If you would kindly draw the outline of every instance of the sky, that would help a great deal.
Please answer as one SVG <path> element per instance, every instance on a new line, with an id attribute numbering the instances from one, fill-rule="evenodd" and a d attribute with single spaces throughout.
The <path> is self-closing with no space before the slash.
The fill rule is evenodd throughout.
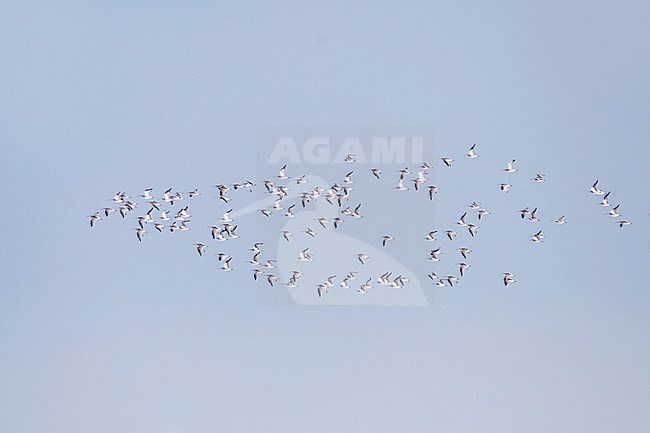
<path id="1" fill-rule="evenodd" d="M 650 4 L 641 1 L 363 2 L 328 1 L 222 2 L 4 2 L 0 6 L 0 178 L 4 196 L 0 227 L 0 430 L 7 433 L 66 432 L 128 433 L 277 432 L 646 432 L 650 426 L 650 361 L 648 201 L 650 117 Z M 197 230 L 185 237 L 150 235 L 140 244 L 128 226 L 111 219 L 90 229 L 86 216 L 107 204 L 118 190 L 138 194 L 145 188 L 205 191 L 198 209 L 205 218 L 216 218 L 227 209 L 211 200 L 211 185 L 276 175 L 278 167 L 260 165 L 258 157 L 269 152 L 259 137 L 266 127 L 293 132 L 306 127 L 328 134 L 340 127 L 366 131 L 371 127 L 410 130 L 421 127 L 435 131 L 425 150 L 428 159 L 453 156 L 458 162 L 446 172 L 438 159 L 431 175 L 442 191 L 424 226 L 445 231 L 475 199 L 492 211 L 473 244 L 472 268 L 459 287 L 426 287 L 431 306 L 266 305 L 248 272 L 220 272 L 213 256 L 200 258 L 192 244 L 201 240 Z M 597 178 L 633 225 L 619 229 L 587 191 Z M 531 225 L 521 225 L 515 210 L 527 205 L 539 206 L 547 237 L 542 245 L 530 244 Z M 497 190 L 507 160 L 517 159 L 518 181 L 507 196 Z M 252 216 L 239 228 L 245 247 L 261 234 Z M 503 287 L 499 272 L 515 272 L 518 283 Z M 394 259 L 409 253 L 410 246 L 395 239 Z M 474 142 L 481 156 L 471 161 L 462 157 Z M 563 213 L 569 222 L 560 228 L 547 223 Z M 541 186 L 527 180 L 539 171 L 548 177 Z M 379 206 L 383 191 L 368 197 L 368 206 Z M 344 176 L 345 167 L 333 165 L 332 176 Z"/>

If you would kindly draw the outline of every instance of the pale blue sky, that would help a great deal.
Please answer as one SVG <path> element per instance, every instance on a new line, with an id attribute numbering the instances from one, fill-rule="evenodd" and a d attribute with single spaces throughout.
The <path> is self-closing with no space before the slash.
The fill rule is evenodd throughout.
<path id="1" fill-rule="evenodd" d="M 446 432 L 646 432 L 650 427 L 650 336 L 648 278 L 648 140 L 650 136 L 650 5 L 646 2 L 248 2 L 4 2 L 0 6 L 0 181 L 4 194 L 0 225 L 0 431 L 9 433 L 58 432 Z M 187 189 L 240 180 L 242 172 L 254 171 L 259 128 L 285 126 L 422 126 L 435 128 L 434 155 L 461 158 L 471 143 L 479 143 L 479 170 L 469 170 L 468 160 L 435 179 L 450 192 L 465 197 L 469 185 L 499 183 L 504 162 L 516 156 L 521 180 L 543 171 L 549 179 L 535 200 L 548 220 L 566 212 L 569 223 L 534 250 L 527 240 L 530 228 L 511 224 L 507 212 L 484 223 L 471 273 L 458 289 L 439 290 L 433 308 L 360 307 L 261 307 L 247 272 L 215 273 L 213 262 L 198 260 L 190 239 L 153 237 L 139 245 L 130 230 L 104 224 L 91 231 L 86 217 L 120 189 L 135 193 L 146 187 Z M 620 231 L 586 192 L 596 178 L 634 224 Z M 528 205 L 529 183 L 507 196 L 490 191 L 491 210 Z M 461 215 L 456 207 L 437 207 L 435 217 L 443 230 Z M 505 290 L 496 275 L 507 265 L 520 281 Z"/>

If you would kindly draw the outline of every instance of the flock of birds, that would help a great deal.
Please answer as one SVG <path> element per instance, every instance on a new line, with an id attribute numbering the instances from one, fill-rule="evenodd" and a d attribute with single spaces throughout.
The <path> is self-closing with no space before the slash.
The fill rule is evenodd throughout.
<path id="1" fill-rule="evenodd" d="M 263 188 L 264 193 L 274 198 L 274 205 L 257 209 L 262 217 L 294 218 L 298 212 L 312 202 L 323 200 L 338 210 L 336 217 L 322 216 L 316 219 L 317 225 L 300 230 L 305 236 L 313 238 L 330 225 L 336 230 L 343 222 L 363 218 L 362 205 L 346 206 L 354 195 L 354 170 L 347 172 L 343 179 L 326 188 L 300 186 L 310 183 L 306 175 L 293 178 L 288 175 L 288 167 L 283 165 L 273 180 L 268 179 L 261 182 L 261 186 L 249 181 L 227 185 L 223 184 L 213 185 L 219 192 L 218 199 L 227 205 L 231 200 L 230 191 L 247 190 L 252 192 L 256 188 Z M 138 240 L 142 242 L 150 227 L 159 232 L 189 231 L 190 216 L 189 205 L 181 206 L 175 212 L 171 209 L 176 205 L 201 194 L 197 189 L 185 193 L 173 192 L 169 187 L 159 198 L 153 197 L 153 188 L 147 188 L 136 199 L 123 192 L 118 192 L 111 200 L 113 205 L 101 209 L 88 216 L 91 227 L 116 212 L 124 219 L 140 205 L 146 205 L 149 209 L 145 214 L 136 217 L 138 226 L 133 229 Z M 423 161 L 417 171 L 417 177 L 406 179 L 411 173 L 407 167 L 397 170 L 397 184 L 393 189 L 397 191 L 407 191 L 409 182 L 416 191 L 425 190 L 429 200 L 433 200 L 440 189 L 436 185 L 428 184 L 427 176 L 433 165 Z M 255 280 L 265 279 L 271 287 L 281 278 L 273 270 L 279 265 L 275 259 L 260 259 L 264 242 L 256 242 L 250 249 L 252 256 L 247 262 Z M 464 245 L 456 249 L 462 260 L 457 263 L 458 275 L 438 275 L 433 271 L 427 275 L 435 286 L 444 287 L 457 285 L 471 266 L 467 261 L 472 250 Z M 239 238 L 232 214 L 235 210 L 231 208 L 224 212 L 219 222 L 211 225 L 206 233 L 214 242 L 223 242 Z M 367 294 L 374 284 L 398 289 L 405 286 L 411 281 L 404 275 L 393 276 L 391 271 L 367 279 L 355 289 L 361 294 Z M 591 195 L 602 196 L 599 206 L 610 209 L 605 215 L 615 219 L 620 228 L 633 224 L 619 215 L 620 203 L 613 207 L 609 201 L 611 191 L 607 193 L 599 188 L 597 180 L 588 191 Z M 342 277 L 340 281 L 335 282 L 336 275 L 330 275 L 314 288 L 317 296 L 322 298 L 334 285 L 344 289 L 351 288 L 350 283 L 357 278 L 359 271 L 351 270 Z M 468 221 L 468 212 L 464 212 L 455 223 L 457 229 L 464 228 L 473 238 L 477 235 L 479 227 L 474 223 Z M 223 251 L 216 254 L 222 271 L 233 271 L 233 257 Z M 540 221 L 537 215 L 538 208 L 526 208 L 518 210 L 522 219 L 535 223 Z M 492 213 L 473 201 L 468 207 L 477 215 L 477 223 Z M 284 285 L 291 288 L 298 287 L 302 272 L 294 270 Z M 301 250 L 296 259 L 305 262 L 314 262 L 315 256 L 308 247 Z M 378 240 L 383 248 L 390 248 L 390 243 L 395 239 L 390 233 L 378 233 Z M 438 262 L 443 251 L 441 246 L 428 250 L 427 259 L 432 262 Z M 371 257 L 363 251 L 352 252 L 362 269 Z M 504 286 L 516 283 L 516 276 L 510 272 L 502 272 L 501 277 Z M 385 174 L 378 168 L 371 168 L 369 176 L 376 182 L 382 182 Z M 197 254 L 202 257 L 210 246 L 208 241 L 194 243 Z M 541 229 L 530 236 L 530 241 L 536 244 L 543 243 L 545 236 Z M 512 159 L 501 171 L 510 174 L 518 171 L 515 165 L 516 160 Z M 438 230 L 432 230 L 427 233 L 423 240 L 437 243 Z M 284 241 L 290 242 L 295 233 L 283 229 L 279 234 Z M 458 234 L 455 229 L 447 229 L 443 235 L 450 241 L 454 241 Z M 465 156 L 473 160 L 478 156 L 475 143 Z M 546 182 L 546 175 L 537 173 L 530 181 L 540 183 Z M 441 160 L 445 167 L 452 167 L 455 159 L 444 156 Z M 507 194 L 512 184 L 505 182 L 499 184 L 500 190 Z M 565 214 L 551 221 L 558 225 L 566 225 Z M 356 155 L 349 153 L 342 162 L 354 164 Z M 305 190 L 289 195 L 292 184 Z"/>

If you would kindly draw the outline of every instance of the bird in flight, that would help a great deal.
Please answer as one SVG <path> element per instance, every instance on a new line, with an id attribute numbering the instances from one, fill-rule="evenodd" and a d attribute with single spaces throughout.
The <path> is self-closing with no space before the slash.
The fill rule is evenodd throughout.
<path id="1" fill-rule="evenodd" d="M 516 168 L 514 168 L 515 159 L 511 159 L 513 160 L 509 161 L 506 168 L 505 168 L 501 170 L 509 173 L 512 173 L 518 171 Z"/>
<path id="2" fill-rule="evenodd" d="M 447 167 L 451 167 L 454 160 L 452 158 L 446 157 L 440 158 Z"/>
<path id="3" fill-rule="evenodd" d="M 195 244 L 197 251 L 200 256 L 202 256 L 206 248 L 209 246 L 202 243 L 198 243 L 196 244 Z"/>
<path id="4" fill-rule="evenodd" d="M 369 258 L 369 256 L 364 253 L 357 253 L 356 256 L 361 264 L 364 265 L 366 265 L 365 264 L 364 260 L 368 260 Z"/>
<path id="5" fill-rule="evenodd" d="M 473 144 L 470 149 L 467 155 L 467 157 L 473 159 L 473 158 L 477 158 L 478 156 L 475 150 L 476 146 L 476 144 Z"/>

